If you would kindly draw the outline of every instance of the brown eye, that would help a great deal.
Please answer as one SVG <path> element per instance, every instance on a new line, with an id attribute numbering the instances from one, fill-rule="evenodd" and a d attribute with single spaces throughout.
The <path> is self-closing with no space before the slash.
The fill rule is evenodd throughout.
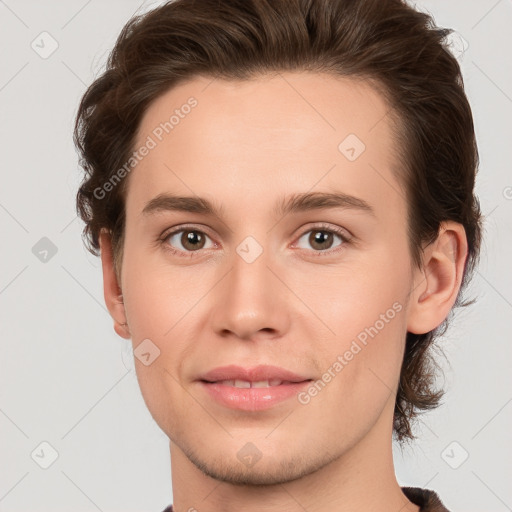
<path id="1" fill-rule="evenodd" d="M 323 230 L 319 231 L 315 230 L 311 232 L 308 241 L 311 245 L 311 246 L 320 250 L 323 250 L 331 248 L 333 241 L 333 233 L 328 232 Z"/>
<path id="2" fill-rule="evenodd" d="M 192 229 L 182 229 L 171 233 L 165 237 L 165 241 L 171 245 L 173 249 L 186 252 L 191 252 L 210 247 L 204 247 L 209 237 L 204 233 L 198 230 Z"/>
<path id="3" fill-rule="evenodd" d="M 182 244 L 186 249 L 195 250 L 203 248 L 205 239 L 204 236 L 197 231 L 189 231 L 187 230 L 183 232 L 180 240 Z"/>
<path id="4" fill-rule="evenodd" d="M 298 242 L 299 247 L 307 249 L 312 248 L 316 252 L 324 252 L 334 247 L 334 248 L 338 247 L 347 241 L 346 237 L 332 229 L 316 228 L 305 232 L 300 238 Z M 306 243 L 309 247 L 300 246 L 300 241 L 304 239 L 306 237 Z M 334 245 L 336 238 L 340 240 L 341 243 Z"/>

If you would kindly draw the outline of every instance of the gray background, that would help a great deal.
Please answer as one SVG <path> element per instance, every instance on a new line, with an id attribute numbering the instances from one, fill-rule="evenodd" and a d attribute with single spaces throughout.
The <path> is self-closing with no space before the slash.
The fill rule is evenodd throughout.
<path id="1" fill-rule="evenodd" d="M 161 2 L 79 0 L 39 2 L 0 0 L 0 34 L 2 53 L 0 70 L 1 148 L 0 221 L 3 245 L 0 278 L 1 346 L 0 373 L 0 511 L 160 511 L 172 501 L 168 441 L 147 411 L 137 384 L 129 341 L 117 337 L 104 304 L 100 260 L 87 253 L 81 242 L 82 222 L 76 217 L 74 199 L 81 175 L 71 137 L 73 121 L 80 97 L 101 68 L 121 28 L 135 11 L 143 12 Z M 512 511 L 510 424 L 512 419 L 511 358 L 512 275 L 509 268 L 512 257 L 512 142 L 512 75 L 510 63 L 512 12 L 511 0 L 454 1 L 431 0 L 416 2 L 417 9 L 431 11 L 437 24 L 457 30 L 452 46 L 463 68 L 467 93 L 473 109 L 481 159 L 477 190 L 486 219 L 481 264 L 469 292 L 478 298 L 477 304 L 459 312 L 443 341 L 445 384 L 448 390 L 443 407 L 422 417 L 418 442 L 403 451 L 395 447 L 396 471 L 400 484 L 434 488 L 451 511 Z M 53 43 L 59 47 L 45 59 Z M 52 453 L 59 455 L 52 464 Z"/>

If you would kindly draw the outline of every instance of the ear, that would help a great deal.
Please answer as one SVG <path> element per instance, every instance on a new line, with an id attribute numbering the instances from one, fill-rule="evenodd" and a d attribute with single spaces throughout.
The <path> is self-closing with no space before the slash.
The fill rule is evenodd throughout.
<path id="1" fill-rule="evenodd" d="M 441 223 L 437 239 L 423 250 L 423 270 L 415 269 L 413 285 L 410 298 L 407 330 L 412 333 L 423 334 L 433 330 L 441 324 L 448 316 L 456 300 L 461 285 L 467 254 L 467 240 L 464 228 L 461 224 L 451 221 Z"/>
<path id="2" fill-rule="evenodd" d="M 131 335 L 127 323 L 121 287 L 120 287 L 114 270 L 112 246 L 110 233 L 106 230 L 102 229 L 99 237 L 103 275 L 104 300 L 109 311 L 114 321 L 114 330 L 120 336 L 126 339 L 130 339 Z"/>

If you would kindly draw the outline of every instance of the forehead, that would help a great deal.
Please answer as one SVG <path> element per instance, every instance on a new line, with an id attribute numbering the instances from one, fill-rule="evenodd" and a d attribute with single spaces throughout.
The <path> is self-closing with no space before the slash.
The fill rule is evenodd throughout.
<path id="1" fill-rule="evenodd" d="M 141 211 L 146 201 L 163 191 L 178 191 L 189 195 L 209 193 L 213 197 L 226 195 L 235 201 L 237 191 L 244 191 L 246 201 L 253 191 L 255 199 L 263 194 L 269 196 L 272 190 L 307 191 L 314 187 L 320 191 L 335 188 L 349 194 L 360 195 L 377 184 L 395 189 L 394 194 L 400 194 L 400 184 L 396 181 L 393 170 L 397 165 L 391 110 L 385 99 L 370 83 L 357 79 L 310 73 L 281 73 L 243 81 L 233 81 L 196 77 L 167 91 L 151 103 L 141 121 L 137 134 L 134 150 L 138 151 L 145 146 L 149 147 L 130 174 L 127 204 Z"/>

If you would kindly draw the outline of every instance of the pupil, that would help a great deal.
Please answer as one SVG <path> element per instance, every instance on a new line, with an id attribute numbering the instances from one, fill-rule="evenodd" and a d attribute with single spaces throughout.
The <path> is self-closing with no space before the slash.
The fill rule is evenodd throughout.
<path id="1" fill-rule="evenodd" d="M 313 238 L 314 242 L 320 245 L 325 244 L 331 235 L 331 234 L 324 231 L 317 231 L 313 236 Z M 326 248 L 329 248 L 331 244 L 326 244 L 329 246 Z"/>
<path id="2" fill-rule="evenodd" d="M 186 240 L 188 244 L 195 248 L 201 243 L 201 235 L 197 234 L 199 233 L 195 231 L 190 231 L 186 233 Z"/>

